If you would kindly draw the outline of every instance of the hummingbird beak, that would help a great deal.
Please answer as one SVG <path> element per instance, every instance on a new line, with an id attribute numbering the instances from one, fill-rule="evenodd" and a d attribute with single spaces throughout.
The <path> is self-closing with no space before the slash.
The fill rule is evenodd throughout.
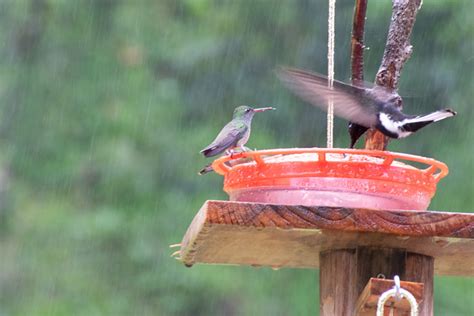
<path id="1" fill-rule="evenodd" d="M 269 110 L 276 110 L 275 108 L 271 107 L 265 107 L 263 108 L 257 108 L 252 110 L 255 112 L 263 112 Z"/>

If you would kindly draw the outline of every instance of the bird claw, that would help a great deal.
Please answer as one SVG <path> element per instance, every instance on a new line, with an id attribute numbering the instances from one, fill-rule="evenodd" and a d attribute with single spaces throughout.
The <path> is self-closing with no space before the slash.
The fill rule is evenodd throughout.
<path id="1" fill-rule="evenodd" d="M 249 148 L 242 145 L 243 146 L 236 147 L 231 149 L 227 149 L 225 152 L 226 155 L 230 156 L 231 159 L 233 159 L 235 155 L 240 156 L 242 153 L 251 151 L 253 150 Z M 237 152 L 236 150 L 237 148 Z"/>
<path id="2" fill-rule="evenodd" d="M 240 148 L 242 152 L 246 152 L 251 151 L 251 149 L 242 145 L 241 147 L 240 145 Z"/>
<path id="3" fill-rule="evenodd" d="M 181 250 L 178 250 L 174 252 L 169 256 L 171 257 L 178 258 L 180 257 L 176 257 L 180 254 Z"/>

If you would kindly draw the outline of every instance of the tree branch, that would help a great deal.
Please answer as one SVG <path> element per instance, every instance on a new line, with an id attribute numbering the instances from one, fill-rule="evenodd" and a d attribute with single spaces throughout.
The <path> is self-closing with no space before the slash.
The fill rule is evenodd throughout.
<path id="1" fill-rule="evenodd" d="M 364 40 L 364 31 L 366 15 L 367 0 L 356 0 L 354 11 L 353 24 L 351 46 L 351 58 L 352 78 L 352 82 L 355 86 L 361 84 L 364 79 L 363 62 Z"/>
<path id="2" fill-rule="evenodd" d="M 363 68 L 364 64 L 363 62 L 364 42 L 364 31 L 366 15 L 367 1 L 369 0 L 356 0 L 354 9 L 353 24 L 351 44 L 351 57 L 352 83 L 356 86 L 363 86 L 364 72 Z M 348 130 L 351 139 L 350 148 L 354 148 L 357 141 L 367 130 L 368 128 L 349 121 Z"/>
<path id="3" fill-rule="evenodd" d="M 375 79 L 376 85 L 382 86 L 395 91 L 397 90 L 401 72 L 404 64 L 409 58 L 412 52 L 412 47 L 409 40 L 415 21 L 417 12 L 421 8 L 422 0 L 392 0 L 392 15 L 386 44 L 382 62 Z M 370 129 L 367 135 L 365 149 L 385 150 L 388 143 L 389 138 L 385 136 L 381 133 L 374 129 Z"/>

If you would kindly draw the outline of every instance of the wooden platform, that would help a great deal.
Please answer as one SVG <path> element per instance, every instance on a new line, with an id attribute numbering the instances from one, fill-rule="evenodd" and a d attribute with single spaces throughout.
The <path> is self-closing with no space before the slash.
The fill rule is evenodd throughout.
<path id="1" fill-rule="evenodd" d="M 193 220 L 182 242 L 180 253 L 181 260 L 188 266 L 198 263 L 283 267 L 306 268 L 319 268 L 319 253 L 326 250 L 343 249 L 353 249 L 359 247 L 372 247 L 397 248 L 412 252 L 435 257 L 435 274 L 444 275 L 474 275 L 474 214 L 425 211 L 378 210 L 325 207 L 292 206 L 218 201 L 207 201 Z"/>

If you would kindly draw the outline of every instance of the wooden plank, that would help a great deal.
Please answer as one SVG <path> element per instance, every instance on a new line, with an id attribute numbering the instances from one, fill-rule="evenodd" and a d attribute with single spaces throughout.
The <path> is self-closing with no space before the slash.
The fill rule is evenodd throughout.
<path id="1" fill-rule="evenodd" d="M 379 297 L 385 292 L 395 286 L 394 281 L 390 280 L 375 278 L 371 278 L 365 287 L 358 299 L 356 305 L 356 316 L 371 316 L 375 314 Z M 390 298 L 385 305 L 386 306 L 385 310 L 388 314 L 390 305 L 394 311 L 393 315 L 397 316 L 404 315 L 408 316 L 411 309 L 409 302 L 405 299 L 397 300 L 394 298 Z M 423 300 L 423 295 L 424 287 L 423 283 L 400 281 L 401 288 L 409 291 L 416 299 L 419 305 Z"/>
<path id="2" fill-rule="evenodd" d="M 474 226 L 474 214 L 424 211 L 377 210 L 325 207 L 314 207 L 264 204 L 220 201 L 207 201 L 193 220 L 183 240 L 180 255 L 182 261 L 189 266 L 196 263 L 232 264 L 282 267 L 319 268 L 319 253 L 326 250 L 343 249 L 354 249 L 358 247 L 376 247 L 404 249 L 409 252 L 435 257 L 434 273 L 444 275 L 474 275 Z"/>

